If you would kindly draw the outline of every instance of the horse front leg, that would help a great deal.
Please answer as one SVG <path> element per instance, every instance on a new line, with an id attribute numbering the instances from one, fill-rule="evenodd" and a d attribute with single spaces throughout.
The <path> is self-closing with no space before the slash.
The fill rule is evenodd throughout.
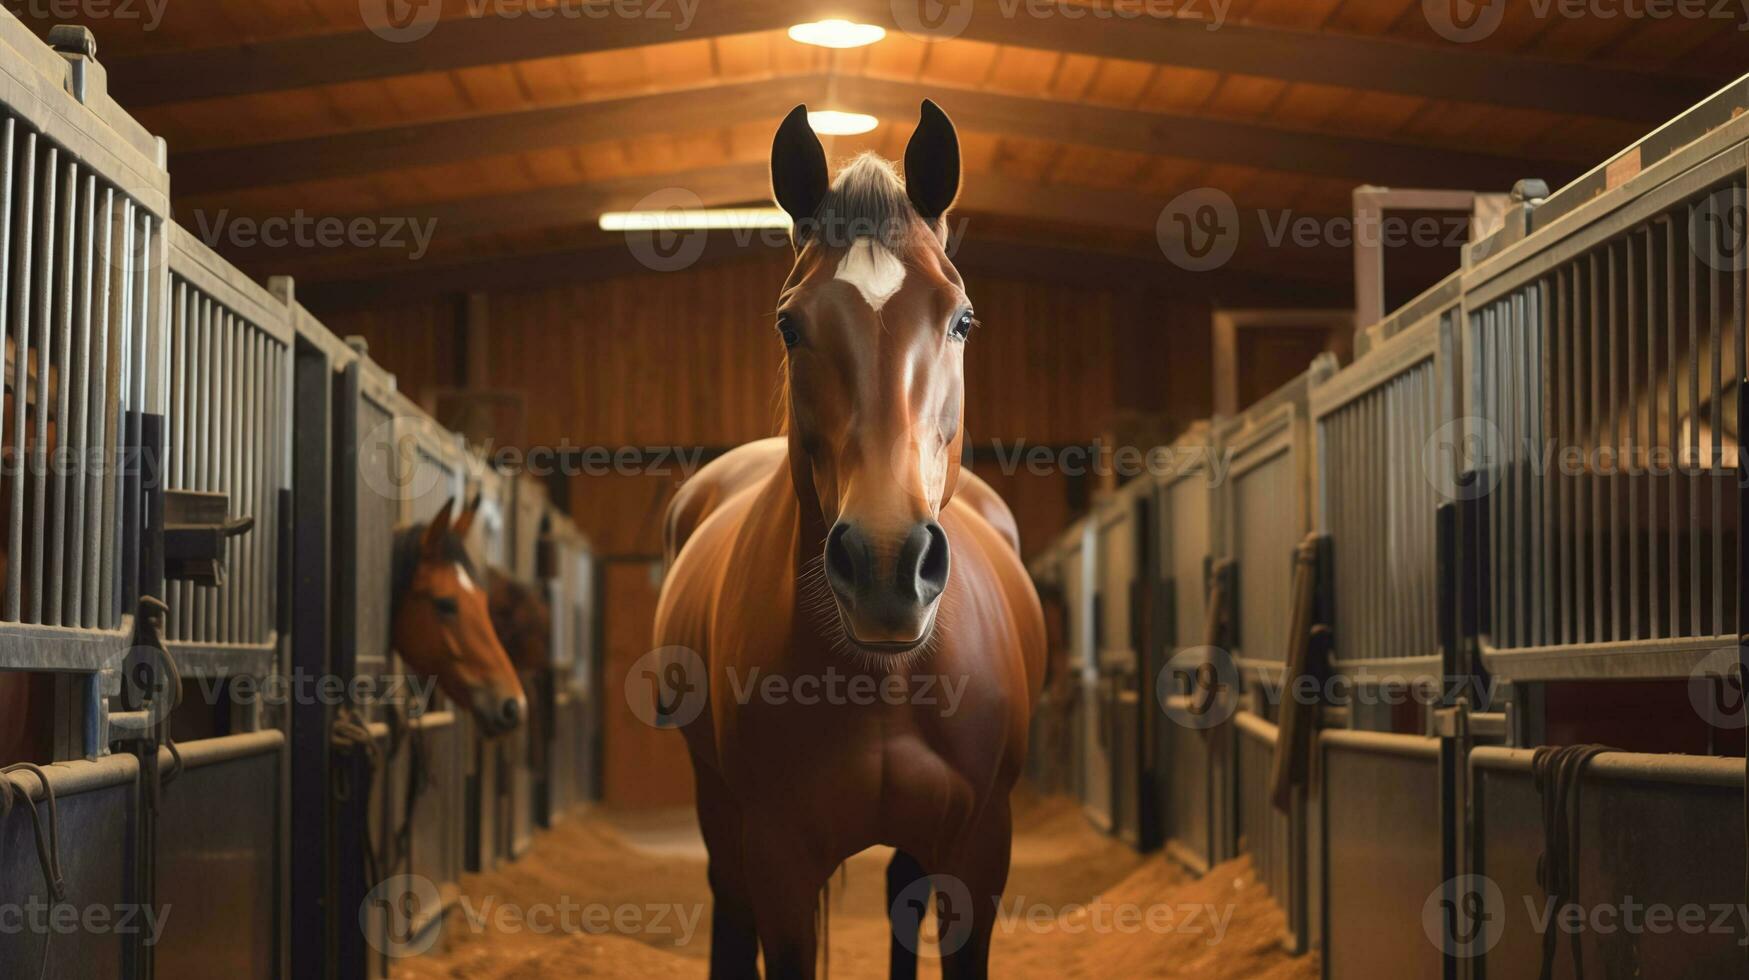
<path id="1" fill-rule="evenodd" d="M 833 867 L 813 859 L 805 853 L 801 835 L 790 829 L 754 820 L 747 825 L 743 852 L 745 867 L 757 869 L 757 884 L 752 893 L 757 929 L 764 960 L 766 980 L 815 980 L 818 949 L 817 917 L 821 890 Z"/>
<path id="2" fill-rule="evenodd" d="M 740 811 L 719 775 L 695 758 L 693 762 L 697 800 L 697 811 L 708 854 L 707 876 L 712 893 L 710 980 L 758 980 L 758 940 L 754 910 L 742 862 L 742 820 Z"/>
<path id="3" fill-rule="evenodd" d="M 918 968 L 918 947 L 922 921 L 927 911 L 928 888 L 919 884 L 927 875 L 918 859 L 902 850 L 895 850 L 887 869 L 887 904 L 891 931 L 889 969 L 889 980 L 916 980 Z"/>
<path id="4" fill-rule="evenodd" d="M 948 883 L 936 889 L 938 932 L 942 946 L 942 973 L 944 980 L 987 980 L 992 939 L 1009 870 L 1012 839 L 1012 821 L 1007 798 L 993 805 L 955 852 L 946 856 L 941 873 Z"/>

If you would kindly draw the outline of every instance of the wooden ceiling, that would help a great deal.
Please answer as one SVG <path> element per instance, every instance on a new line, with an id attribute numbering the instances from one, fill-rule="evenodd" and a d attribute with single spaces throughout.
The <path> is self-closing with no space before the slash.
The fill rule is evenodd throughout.
<path id="1" fill-rule="evenodd" d="M 867 148 L 898 158 L 922 97 L 936 98 L 961 127 L 970 233 L 1163 263 L 1152 229 L 1163 204 L 1190 188 L 1219 187 L 1242 207 L 1317 216 L 1347 214 L 1356 184 L 1506 190 L 1518 176 L 1566 181 L 1749 68 L 1749 39 L 1739 20 L 1560 17 L 1555 6 L 1509 0 L 1499 28 L 1475 43 L 1451 43 L 1432 28 L 1422 0 L 1231 0 L 1123 0 L 1186 16 L 1136 19 L 1027 15 L 1040 0 L 981 1 L 958 37 L 925 41 L 895 28 L 895 0 L 614 0 L 534 1 L 559 15 L 537 18 L 518 0 L 443 0 L 440 19 L 423 39 L 395 44 L 368 29 L 361 12 L 408 0 L 213 0 L 162 5 L 162 23 L 117 19 L 92 23 L 114 96 L 169 142 L 176 215 L 188 227 L 217 216 L 415 216 L 439 221 L 420 270 L 463 284 L 470 269 L 520 255 L 611 244 L 593 225 L 600 210 L 629 206 L 659 187 L 686 186 L 712 205 L 762 200 L 770 132 L 795 102 L 874 113 L 884 121 L 871 134 L 828 141 L 835 160 Z M 291 271 L 305 281 L 352 280 L 413 272 L 407 254 L 387 249 L 245 249 L 221 242 L 220 250 L 252 272 Z M 837 52 L 791 42 L 786 25 L 830 15 L 888 26 L 888 37 L 871 47 Z M 1268 265 L 1272 274 L 1318 281 L 1347 277 L 1346 254 L 1328 250 Z"/>

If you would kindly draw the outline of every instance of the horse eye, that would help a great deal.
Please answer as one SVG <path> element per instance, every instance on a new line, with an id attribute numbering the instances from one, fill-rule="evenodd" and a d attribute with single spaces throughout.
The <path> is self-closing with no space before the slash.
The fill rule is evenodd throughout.
<path id="1" fill-rule="evenodd" d="M 962 313 L 951 328 L 951 332 L 954 337 L 961 340 L 966 339 L 978 323 L 970 310 Z"/>
<path id="2" fill-rule="evenodd" d="M 779 316 L 777 325 L 784 344 L 786 348 L 794 348 L 799 342 L 800 337 L 787 313 Z"/>
<path id="3" fill-rule="evenodd" d="M 459 615 L 459 606 L 457 600 L 452 597 L 434 597 L 433 603 L 439 614 L 446 617 L 454 617 Z"/>

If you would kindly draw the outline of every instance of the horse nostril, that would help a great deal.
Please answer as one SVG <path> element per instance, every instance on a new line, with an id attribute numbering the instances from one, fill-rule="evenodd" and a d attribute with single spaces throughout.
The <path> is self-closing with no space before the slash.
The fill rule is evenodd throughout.
<path id="1" fill-rule="evenodd" d="M 862 545 L 861 536 L 848 524 L 842 521 L 835 524 L 828 536 L 825 549 L 825 562 L 828 581 L 835 591 L 844 594 L 854 590 L 859 580 L 859 559 L 866 558 L 866 550 Z"/>
<path id="2" fill-rule="evenodd" d="M 521 723 L 523 711 L 523 705 L 521 700 L 516 698 L 509 698 L 502 703 L 499 714 L 499 722 L 508 729 L 517 727 Z"/>
<path id="3" fill-rule="evenodd" d="M 901 552 L 901 584 L 910 586 L 918 602 L 926 604 L 934 600 L 945 589 L 950 565 L 949 544 L 944 531 L 938 522 L 928 521 L 915 526 L 908 536 Z M 904 581 L 904 573 L 907 569 L 912 571 L 911 582 Z"/>

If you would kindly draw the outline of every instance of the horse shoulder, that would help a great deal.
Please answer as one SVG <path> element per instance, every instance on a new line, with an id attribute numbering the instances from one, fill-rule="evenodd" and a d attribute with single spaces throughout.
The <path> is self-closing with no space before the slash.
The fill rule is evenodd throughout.
<path id="1" fill-rule="evenodd" d="M 772 437 L 741 445 L 710 462 L 682 484 L 668 505 L 664 522 L 664 550 L 667 563 L 672 565 L 687 542 L 705 520 L 733 495 L 763 480 L 784 461 L 787 450 L 786 441 L 781 437 Z"/>
<path id="2" fill-rule="evenodd" d="M 989 524 L 991 528 L 1005 540 L 1017 556 L 1021 553 L 1018 526 L 1011 510 L 999 494 L 984 480 L 969 469 L 961 469 L 959 477 L 959 484 L 955 491 L 954 500 L 963 502 Z"/>
<path id="3" fill-rule="evenodd" d="M 1042 689 L 1046 652 L 1046 633 L 1042 605 L 1011 534 L 991 522 L 986 515 L 989 510 L 956 494 L 942 515 L 952 538 L 956 538 L 955 574 L 975 575 L 998 598 L 1024 667 L 1029 707 L 1036 704 Z M 1008 514 L 1007 508 L 986 484 L 982 484 L 991 499 L 1001 506 L 1001 514 Z M 969 554 L 962 554 L 961 541 L 972 546 Z"/>

